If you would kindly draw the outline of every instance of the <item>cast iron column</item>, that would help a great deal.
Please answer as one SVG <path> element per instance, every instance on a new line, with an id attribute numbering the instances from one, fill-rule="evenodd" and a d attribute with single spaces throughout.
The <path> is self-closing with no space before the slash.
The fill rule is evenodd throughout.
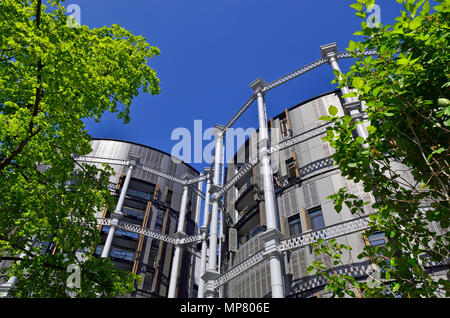
<path id="1" fill-rule="evenodd" d="M 128 188 L 134 166 L 138 163 L 139 159 L 138 156 L 130 155 L 130 162 L 125 181 L 124 182 L 116 208 L 112 216 L 112 221 L 104 247 L 102 252 L 101 257 L 105 258 L 109 256 L 110 251 L 115 231 L 115 229 L 118 224 L 119 219 L 122 217 L 122 209 Z"/>
<path id="2" fill-rule="evenodd" d="M 259 147 L 260 171 L 263 180 L 264 194 L 264 200 L 267 230 L 261 237 L 265 243 L 265 252 L 269 260 L 271 280 L 272 298 L 284 298 L 284 291 L 281 266 L 282 253 L 280 252 L 279 245 L 280 241 L 283 236 L 279 230 L 277 224 L 277 219 L 275 205 L 275 196 L 272 169 L 270 161 L 270 156 L 268 152 L 269 146 L 269 140 L 267 122 L 266 107 L 262 90 L 267 85 L 260 77 L 249 86 L 257 93 L 258 110 L 259 126 L 258 143 Z"/>

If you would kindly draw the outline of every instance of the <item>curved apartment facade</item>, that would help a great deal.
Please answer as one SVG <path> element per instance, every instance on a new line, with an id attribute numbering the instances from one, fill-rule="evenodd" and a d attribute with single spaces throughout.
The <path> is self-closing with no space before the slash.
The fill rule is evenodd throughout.
<path id="1" fill-rule="evenodd" d="M 120 221 L 135 225 L 163 234 L 170 235 L 176 233 L 179 216 L 183 186 L 177 183 L 147 172 L 138 168 L 132 170 L 131 178 L 122 211 L 123 215 Z M 109 256 L 116 267 L 142 276 L 143 280 L 131 297 L 167 297 L 173 254 L 175 247 L 171 244 L 142 235 L 121 229 L 116 228 Z M 150 147 L 129 142 L 105 139 L 96 139 L 91 142 L 92 150 L 88 157 L 128 160 L 130 155 L 139 156 L 139 163 L 180 179 L 186 174 L 192 177 L 198 177 L 200 173 L 187 164 L 174 162 L 169 154 Z M 193 255 L 184 250 L 182 256 L 176 295 L 180 298 L 195 297 L 193 272 L 195 261 Z M 185 234 L 192 235 L 196 230 L 196 217 L 199 213 L 199 207 L 198 197 L 190 190 L 188 196 L 188 202 L 185 223 Z M 109 163 L 116 173 L 110 180 L 110 189 L 118 200 L 128 167 Z M 109 230 L 109 226 L 98 226 L 102 236 L 101 244 L 97 247 L 95 254 L 100 256 Z M 105 209 L 97 214 L 97 218 L 110 218 L 112 211 Z"/>
<path id="2" fill-rule="evenodd" d="M 290 138 L 304 135 L 303 141 L 295 145 L 272 154 L 272 169 L 274 180 L 279 228 L 285 237 L 290 237 L 336 224 L 352 218 L 350 211 L 345 208 L 339 213 L 335 211 L 333 201 L 326 198 L 346 186 L 350 191 L 364 200 L 373 202 L 372 195 L 364 192 L 362 187 L 342 177 L 339 170 L 330 157 L 334 151 L 330 145 L 322 140 L 325 134 L 323 126 L 327 123 L 318 119 L 326 114 L 330 105 L 337 106 L 340 116 L 344 115 L 340 91 L 333 91 L 306 101 L 284 111 L 269 121 L 271 143 L 274 145 Z M 224 260 L 224 271 L 240 263 L 254 254 L 264 249 L 264 242 L 259 238 L 266 226 L 265 220 L 263 188 L 259 162 L 246 176 L 227 192 L 225 201 L 228 218 L 228 235 L 227 254 Z M 331 266 L 331 259 L 315 255 L 312 249 L 308 246 L 291 251 L 283 256 L 283 263 L 285 296 L 290 297 L 326 297 L 328 293 L 324 292 L 325 281 L 307 273 L 307 268 L 316 260 L 320 260 Z M 271 296 L 269 262 L 266 260 L 248 270 L 226 284 L 223 291 L 226 297 L 243 297 L 258 298 Z M 385 244 L 384 234 L 371 237 L 369 242 L 365 242 L 359 232 L 337 238 L 337 242 L 352 246 L 352 251 L 344 253 L 342 257 L 345 266 L 341 266 L 338 270 L 365 280 L 370 263 L 366 260 L 358 260 L 357 256 L 367 244 Z M 257 143 L 256 133 L 238 151 L 228 166 L 226 179 L 230 180 L 239 170 L 243 163 L 251 160 L 256 153 Z M 373 212 L 366 208 L 365 214 Z"/>

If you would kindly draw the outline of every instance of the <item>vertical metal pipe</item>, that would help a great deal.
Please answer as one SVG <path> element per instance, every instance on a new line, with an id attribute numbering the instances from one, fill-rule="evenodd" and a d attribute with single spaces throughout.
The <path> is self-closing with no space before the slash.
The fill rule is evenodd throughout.
<path id="1" fill-rule="evenodd" d="M 337 51 L 337 47 L 336 43 L 332 43 L 327 45 L 321 46 L 322 56 L 327 59 L 331 66 L 334 71 L 338 71 L 340 75 L 341 72 L 340 68 L 336 58 Z M 360 122 L 356 127 L 357 134 L 365 139 L 368 137 L 368 133 L 364 124 Z M 344 97 L 345 105 L 350 103 L 355 102 L 355 98 L 351 97 Z M 349 87 L 345 86 L 340 89 L 343 96 L 344 95 L 350 93 Z M 356 109 L 352 109 L 349 115 L 353 117 L 359 115 L 359 111 Z M 341 80 L 343 76 L 339 75 L 338 79 Z"/>
<path id="2" fill-rule="evenodd" d="M 210 271 L 216 271 L 217 260 L 217 256 L 218 218 L 218 212 L 219 198 L 213 197 L 211 220 L 209 240 L 210 252 L 209 256 L 208 269 Z M 215 157 L 215 162 L 213 184 L 216 186 L 220 186 L 220 175 L 222 159 L 223 133 L 219 128 L 216 134 Z"/>
<path id="3" fill-rule="evenodd" d="M 196 196 L 197 200 L 196 203 L 195 216 L 194 225 L 195 223 L 195 228 L 194 232 L 197 234 L 201 234 L 200 225 L 201 204 L 202 200 L 201 196 L 199 194 L 202 193 L 203 187 L 203 181 L 199 181 L 197 187 L 198 195 Z M 195 276 L 195 272 L 197 260 L 195 255 L 191 254 L 190 257 L 190 270 L 189 289 L 189 293 L 188 297 L 193 299 L 194 286 Z M 201 177 L 204 174 L 200 174 Z"/>
<path id="4" fill-rule="evenodd" d="M 176 244 L 175 248 L 170 277 L 168 296 L 168 298 L 175 298 L 177 284 L 180 259 L 181 251 L 181 246 Z M 184 185 L 182 197 L 179 217 L 177 229 L 177 234 L 184 234 L 184 224 L 188 199 L 188 185 Z"/>
<path id="5" fill-rule="evenodd" d="M 177 232 L 179 233 L 183 232 L 184 234 L 184 227 L 186 214 L 186 210 L 188 201 L 188 189 L 189 191 L 188 185 L 184 185 L 183 187 L 183 191 L 181 203 L 180 212 L 178 223 Z"/>
<path id="6" fill-rule="evenodd" d="M 263 179 L 265 211 L 266 218 L 267 230 L 278 230 L 277 226 L 275 204 L 274 200 L 275 196 L 273 183 L 272 168 L 270 162 L 270 157 L 268 154 L 268 135 L 266 110 L 263 92 L 257 91 L 259 126 L 259 137 L 258 139 L 260 148 L 259 150 L 261 166 L 261 172 Z M 282 279 L 281 258 L 278 254 L 272 254 L 269 259 L 272 295 L 273 298 L 284 298 L 284 291 Z M 277 244 L 277 242 L 270 242 L 271 245 Z"/>
<path id="7" fill-rule="evenodd" d="M 110 227 L 106 241 L 102 252 L 101 257 L 105 258 L 109 256 L 110 251 L 115 231 L 116 226 L 114 225 L 119 219 L 122 213 L 122 209 L 123 205 L 129 185 L 130 180 L 134 165 L 134 163 L 130 163 L 127 173 L 119 198 L 115 211 L 113 214 L 113 218 L 114 222 Z"/>
<path id="8" fill-rule="evenodd" d="M 209 249 L 208 268 L 208 272 L 213 273 L 217 273 L 217 250 L 218 228 L 218 214 L 219 202 L 220 198 L 216 196 L 216 191 L 212 196 L 212 207 L 210 227 L 209 240 Z M 213 184 L 216 189 L 220 186 L 220 179 L 221 165 L 223 162 L 223 129 L 218 124 L 216 127 L 216 134 L 215 138 L 216 142 L 215 147 L 214 171 Z M 208 289 L 209 292 L 207 296 L 209 298 L 214 298 L 214 293 Z"/>
<path id="9" fill-rule="evenodd" d="M 198 298 L 204 298 L 204 292 L 205 282 L 203 278 L 202 278 L 206 271 L 207 263 L 206 259 L 207 255 L 207 244 L 206 238 L 202 241 L 201 258 L 201 264 L 199 276 L 200 276 L 199 284 L 198 289 Z M 211 184 L 210 175 L 208 172 L 207 177 L 206 193 L 205 202 L 203 219 L 202 230 L 202 234 L 206 232 L 206 227 L 208 223 L 209 215 L 210 207 L 209 209 L 210 201 L 210 193 Z"/>

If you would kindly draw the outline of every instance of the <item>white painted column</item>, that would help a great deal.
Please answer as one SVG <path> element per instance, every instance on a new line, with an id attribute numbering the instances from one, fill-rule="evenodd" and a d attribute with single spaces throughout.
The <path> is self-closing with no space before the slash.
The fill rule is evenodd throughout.
<path id="1" fill-rule="evenodd" d="M 266 109 L 264 98 L 264 94 L 261 90 L 267 85 L 263 80 L 259 78 L 249 86 L 257 93 L 259 128 L 259 133 L 258 140 L 259 148 L 260 170 L 263 180 L 265 213 L 266 217 L 267 231 L 261 237 L 265 242 L 265 250 L 269 259 L 272 295 L 273 298 L 284 298 L 284 291 L 281 266 L 281 260 L 282 254 L 279 250 L 279 242 L 282 235 L 279 231 L 277 224 L 275 204 L 275 194 L 273 180 L 272 169 L 270 161 L 270 155 L 268 154 L 269 144 Z"/>
<path id="2" fill-rule="evenodd" d="M 170 277 L 169 289 L 168 294 L 168 298 L 175 298 L 177 284 L 179 267 L 180 263 L 181 249 L 181 245 L 177 244 L 175 248 Z M 184 185 L 182 197 L 179 217 L 176 235 L 180 238 L 185 236 L 184 229 L 184 225 L 185 221 L 186 211 L 188 200 L 188 185 Z"/>
<path id="3" fill-rule="evenodd" d="M 134 166 L 138 163 L 138 158 L 134 156 L 131 156 L 130 163 L 124 183 L 122 187 L 118 202 L 115 210 L 112 215 L 113 221 L 110 227 L 106 241 L 102 252 L 101 257 L 106 258 L 109 256 L 112 243 L 114 236 L 115 230 L 119 220 L 122 216 L 122 209 L 123 205 L 126 195 Z"/>
<path id="4" fill-rule="evenodd" d="M 208 270 L 212 271 L 216 271 L 217 259 L 217 250 L 218 228 L 218 212 L 219 198 L 213 195 L 212 202 L 213 200 L 212 206 L 211 219 L 209 241 L 210 250 L 208 266 Z M 214 175 L 213 182 L 214 186 L 219 187 L 220 185 L 220 175 L 222 159 L 223 138 L 223 134 L 221 130 L 216 127 L 216 137 L 214 170 Z"/>
<path id="5" fill-rule="evenodd" d="M 209 238 L 209 254 L 207 270 L 203 277 L 206 279 L 205 285 L 207 285 L 204 292 L 207 298 L 214 298 L 215 291 L 209 288 L 208 289 L 209 281 L 215 279 L 219 274 L 217 271 L 217 250 L 218 228 L 218 211 L 220 198 L 217 195 L 217 191 L 220 186 L 220 179 L 221 165 L 223 162 L 223 127 L 216 124 L 215 145 L 214 172 L 213 183 L 212 204 Z"/>
<path id="6" fill-rule="evenodd" d="M 206 237 L 202 240 L 201 257 L 201 265 L 199 275 L 200 279 L 198 289 L 198 298 L 204 298 L 205 279 L 204 281 L 203 276 L 205 274 L 207 265 L 207 246 Z M 210 191 L 211 187 L 210 172 L 205 169 L 205 173 L 207 176 L 206 193 L 204 211 L 202 228 L 201 226 L 200 230 L 202 235 L 206 235 L 208 221 L 210 208 L 209 209 L 210 201 Z"/>
<path id="7" fill-rule="evenodd" d="M 341 73 L 339 65 L 337 61 L 336 56 L 338 52 L 336 43 L 332 43 L 327 45 L 321 46 L 322 56 L 327 59 L 333 70 Z M 364 124 L 360 123 L 356 127 L 357 134 L 365 139 L 368 137 L 368 133 Z M 360 112 L 356 107 L 349 107 L 349 115 L 353 118 L 362 116 Z M 345 102 L 344 107 L 348 106 L 353 105 L 358 102 L 355 98 L 351 97 L 343 97 Z M 350 93 L 349 87 L 345 86 L 340 88 L 342 95 Z M 340 80 L 343 78 L 340 74 L 338 80 Z"/>

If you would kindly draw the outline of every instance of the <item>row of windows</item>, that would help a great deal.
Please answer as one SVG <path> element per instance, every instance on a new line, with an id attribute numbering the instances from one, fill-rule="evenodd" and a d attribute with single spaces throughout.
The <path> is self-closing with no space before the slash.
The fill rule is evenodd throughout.
<path id="1" fill-rule="evenodd" d="M 317 230 L 322 228 L 325 227 L 324 218 L 323 220 L 322 210 L 319 208 L 317 208 L 308 212 L 307 211 L 308 217 L 308 228 L 312 230 Z M 289 218 L 288 220 L 289 228 L 289 232 L 291 236 L 297 235 L 302 233 L 301 226 L 300 218 L 300 214 L 296 214 L 296 215 Z"/>
<path id="2" fill-rule="evenodd" d="M 317 230 L 322 228 L 326 226 L 325 225 L 321 209 L 315 209 L 308 212 L 309 222 L 309 228 L 312 230 Z M 289 229 L 289 235 L 294 236 L 302 233 L 301 226 L 300 215 L 298 214 L 288 219 Z M 373 234 L 368 237 L 368 241 L 371 246 L 377 247 L 381 247 L 386 245 L 386 238 L 383 232 L 378 232 Z"/>
<path id="3" fill-rule="evenodd" d="M 130 251 L 119 249 L 115 247 L 112 247 L 110 251 L 110 255 L 108 256 L 112 257 L 129 261 L 134 261 L 135 257 L 135 253 Z M 104 247 L 103 245 L 98 245 L 94 254 L 101 255 L 102 252 Z"/>
<path id="4" fill-rule="evenodd" d="M 139 234 L 125 230 L 120 228 L 116 228 L 114 234 L 115 235 L 119 235 L 128 237 L 132 238 L 137 239 L 139 238 Z M 110 227 L 106 226 L 103 226 L 102 229 L 102 233 L 106 233 L 105 234 L 109 233 Z"/>

